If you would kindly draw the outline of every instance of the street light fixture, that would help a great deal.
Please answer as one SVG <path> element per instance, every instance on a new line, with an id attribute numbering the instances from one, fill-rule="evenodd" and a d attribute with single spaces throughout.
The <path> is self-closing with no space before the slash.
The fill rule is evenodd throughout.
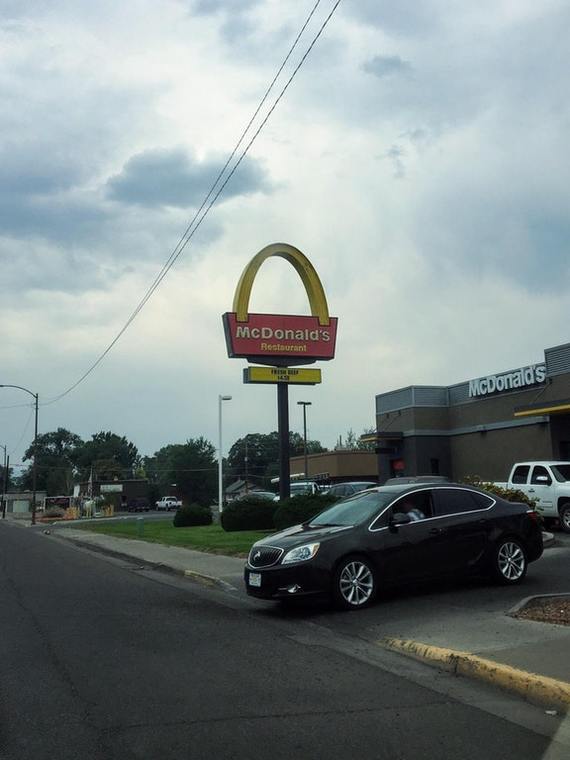
<path id="1" fill-rule="evenodd" d="M 306 479 L 308 476 L 308 464 L 307 441 L 307 436 L 306 413 L 306 407 L 312 405 L 312 402 L 298 401 L 297 404 L 303 406 L 303 416 L 304 438 L 304 475 Z"/>
<path id="2" fill-rule="evenodd" d="M 38 425 L 38 400 L 39 394 L 33 392 L 28 389 L 18 385 L 0 384 L 0 388 L 12 388 L 21 390 L 32 396 L 35 400 L 35 422 L 34 445 L 34 457 L 32 477 L 33 479 L 32 507 L 32 517 L 31 522 L 33 526 L 36 522 L 36 496 L 37 474 L 37 447 Z"/>
<path id="3" fill-rule="evenodd" d="M 218 509 L 221 516 L 223 509 L 223 490 L 222 467 L 223 466 L 222 459 L 222 402 L 233 400 L 231 395 L 220 395 L 218 397 L 218 429 L 219 435 L 218 458 Z"/>

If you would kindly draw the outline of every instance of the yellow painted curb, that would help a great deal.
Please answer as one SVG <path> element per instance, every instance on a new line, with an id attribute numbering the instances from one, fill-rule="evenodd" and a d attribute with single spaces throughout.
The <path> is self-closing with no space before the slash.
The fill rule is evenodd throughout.
<path id="1" fill-rule="evenodd" d="M 465 652 L 425 644 L 413 640 L 386 638 L 379 643 L 390 649 L 426 661 L 439 664 L 457 674 L 478 679 L 519 694 L 529 701 L 558 707 L 566 710 L 570 709 L 570 683 L 524 671 Z"/>
<path id="2" fill-rule="evenodd" d="M 205 585 L 211 586 L 215 586 L 219 585 L 219 580 L 216 578 L 196 571 L 190 570 L 185 570 L 183 575 L 192 579 Z"/>

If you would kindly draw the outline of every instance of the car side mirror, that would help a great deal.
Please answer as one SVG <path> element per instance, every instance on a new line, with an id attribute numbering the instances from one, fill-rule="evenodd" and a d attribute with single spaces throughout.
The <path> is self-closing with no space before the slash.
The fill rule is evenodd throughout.
<path id="1" fill-rule="evenodd" d="M 550 485 L 551 481 L 549 477 L 544 475 L 538 475 L 535 479 L 536 484 L 541 484 Z"/>
<path id="2" fill-rule="evenodd" d="M 407 524 L 412 521 L 410 515 L 405 513 L 398 512 L 394 513 L 391 519 L 390 524 L 395 527 L 399 525 Z"/>

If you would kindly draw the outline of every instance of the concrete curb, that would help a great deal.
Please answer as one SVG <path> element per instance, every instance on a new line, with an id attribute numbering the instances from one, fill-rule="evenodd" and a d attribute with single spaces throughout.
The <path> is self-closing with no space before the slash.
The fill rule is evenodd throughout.
<path id="1" fill-rule="evenodd" d="M 568 592 L 563 592 L 547 594 L 534 595 L 524 598 L 510 609 L 507 614 L 510 616 L 514 616 L 532 602 L 537 599 L 547 599 L 559 597 L 570 597 L 570 591 Z"/>
<path id="2" fill-rule="evenodd" d="M 412 640 L 392 638 L 385 638 L 378 643 L 391 650 L 431 664 L 436 664 L 455 674 L 477 679 L 518 694 L 528 701 L 550 707 L 555 707 L 564 711 L 570 710 L 570 683 L 524 671 L 465 652 L 425 644 Z"/>
<path id="3" fill-rule="evenodd" d="M 216 586 L 228 592 L 234 592 L 238 590 L 231 584 L 217 577 L 208 575 L 194 570 L 187 569 L 183 571 L 183 575 L 207 586 Z"/>
<path id="4" fill-rule="evenodd" d="M 135 564 L 139 563 L 144 566 L 149 567 L 187 578 L 196 582 L 210 587 L 215 586 L 227 592 L 236 592 L 237 590 L 233 585 L 219 578 L 188 569 L 181 569 L 173 567 L 164 563 L 153 562 L 95 544 L 74 538 L 59 535 L 55 538 L 61 538 L 81 548 Z"/>

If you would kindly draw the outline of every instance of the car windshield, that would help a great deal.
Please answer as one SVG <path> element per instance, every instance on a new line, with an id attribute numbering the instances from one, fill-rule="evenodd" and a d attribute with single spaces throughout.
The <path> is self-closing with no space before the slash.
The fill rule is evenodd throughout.
<path id="1" fill-rule="evenodd" d="M 310 526 L 321 526 L 328 525 L 351 526 L 361 523 L 369 519 L 396 497 L 393 492 L 376 492 L 358 494 L 350 498 L 341 501 L 322 512 L 310 521 Z"/>
<path id="2" fill-rule="evenodd" d="M 560 464 L 554 465 L 551 468 L 556 478 L 560 482 L 566 482 L 570 481 L 570 464 Z"/>

